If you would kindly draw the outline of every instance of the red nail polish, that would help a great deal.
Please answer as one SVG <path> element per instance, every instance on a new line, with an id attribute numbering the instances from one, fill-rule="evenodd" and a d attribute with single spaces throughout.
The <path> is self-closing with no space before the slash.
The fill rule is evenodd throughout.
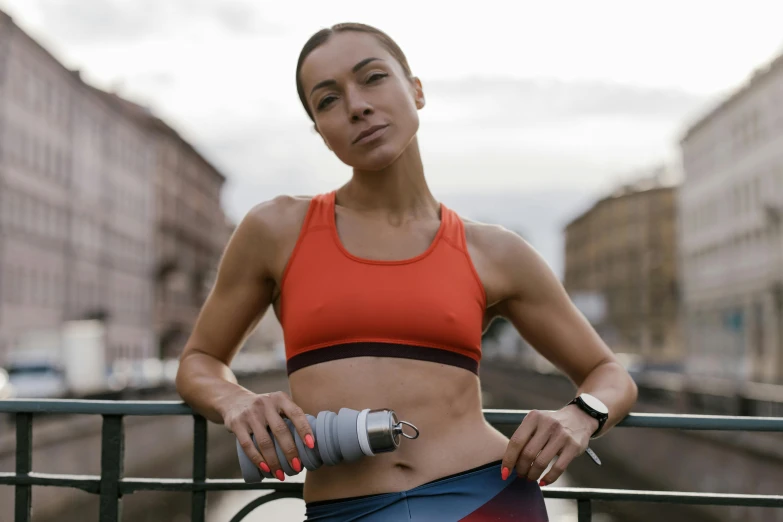
<path id="1" fill-rule="evenodd" d="M 285 480 L 285 476 L 282 470 L 277 470 L 275 473 L 276 476 L 278 480 L 283 481 Z"/>
<path id="2" fill-rule="evenodd" d="M 502 475 L 502 480 L 506 481 L 510 473 L 510 470 L 506 467 L 505 466 L 502 468 L 501 477 Z"/>
<path id="3" fill-rule="evenodd" d="M 294 470 L 298 473 L 302 470 L 302 466 L 301 461 L 297 458 L 293 458 L 292 462 L 292 466 Z"/>
<path id="4" fill-rule="evenodd" d="M 547 485 L 544 480 L 540 480 L 539 482 L 539 486 L 545 486 Z"/>
<path id="5" fill-rule="evenodd" d="M 259 466 L 264 472 L 269 473 L 270 473 L 270 469 L 266 463 L 265 462 L 261 462 L 259 465 Z"/>
<path id="6" fill-rule="evenodd" d="M 311 434 L 306 434 L 305 439 L 305 444 L 306 444 L 308 448 L 313 449 L 314 447 L 314 440 Z"/>

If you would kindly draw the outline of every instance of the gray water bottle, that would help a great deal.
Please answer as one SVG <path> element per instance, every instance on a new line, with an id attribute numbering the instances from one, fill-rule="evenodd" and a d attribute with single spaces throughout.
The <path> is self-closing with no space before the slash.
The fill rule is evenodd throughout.
<path id="1" fill-rule="evenodd" d="M 294 439 L 299 456 L 304 468 L 312 471 L 317 469 L 322 465 L 336 465 L 343 461 L 348 462 L 355 461 L 364 456 L 393 451 L 399 447 L 401 436 L 410 439 L 418 438 L 419 432 L 416 427 L 405 421 L 399 421 L 394 411 L 385 409 L 372 410 L 368 409 L 358 411 L 342 407 L 337 414 L 330 411 L 320 411 L 317 416 L 306 415 L 314 435 L 315 444 L 313 449 L 307 448 L 290 419 L 284 419 Z M 249 459 L 237 440 L 236 446 L 243 477 L 247 483 L 259 482 L 264 478 L 273 478 L 273 474 L 264 472 Z M 267 428 L 269 434 L 273 441 L 281 469 L 289 476 L 298 474 L 290 465 L 271 431 Z M 409 426 L 415 431 L 415 435 L 408 435 L 403 430 L 403 425 Z M 255 437 L 251 436 L 254 444 L 258 447 Z"/>

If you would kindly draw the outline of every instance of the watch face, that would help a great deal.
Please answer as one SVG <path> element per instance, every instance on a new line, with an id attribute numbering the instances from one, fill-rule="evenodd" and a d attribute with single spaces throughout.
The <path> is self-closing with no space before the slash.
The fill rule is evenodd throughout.
<path id="1" fill-rule="evenodd" d="M 595 397 L 587 393 L 581 393 L 580 398 L 591 408 L 602 414 L 608 414 L 608 409 L 604 403 Z"/>

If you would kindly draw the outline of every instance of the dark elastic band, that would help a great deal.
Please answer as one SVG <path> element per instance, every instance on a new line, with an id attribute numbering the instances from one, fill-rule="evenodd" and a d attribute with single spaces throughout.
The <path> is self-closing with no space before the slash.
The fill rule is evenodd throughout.
<path id="1" fill-rule="evenodd" d="M 316 349 L 292 356 L 287 362 L 287 372 L 289 376 L 295 371 L 308 366 L 328 361 L 347 358 L 365 356 L 403 358 L 433 362 L 459 367 L 478 375 L 479 363 L 471 357 L 447 350 L 435 348 L 401 344 L 372 342 L 360 342 L 339 344 Z"/>

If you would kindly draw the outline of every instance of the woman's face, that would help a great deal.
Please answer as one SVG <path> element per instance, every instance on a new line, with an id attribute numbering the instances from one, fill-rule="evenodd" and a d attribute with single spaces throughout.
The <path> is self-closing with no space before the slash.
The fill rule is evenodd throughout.
<path id="1" fill-rule="evenodd" d="M 425 104 L 419 79 L 409 79 L 400 64 L 372 34 L 349 31 L 335 34 L 324 44 L 313 51 L 305 60 L 300 71 L 300 80 L 318 131 L 329 148 L 346 164 L 359 170 L 374 171 L 382 169 L 396 160 L 413 140 L 419 125 L 418 112 Z"/>

